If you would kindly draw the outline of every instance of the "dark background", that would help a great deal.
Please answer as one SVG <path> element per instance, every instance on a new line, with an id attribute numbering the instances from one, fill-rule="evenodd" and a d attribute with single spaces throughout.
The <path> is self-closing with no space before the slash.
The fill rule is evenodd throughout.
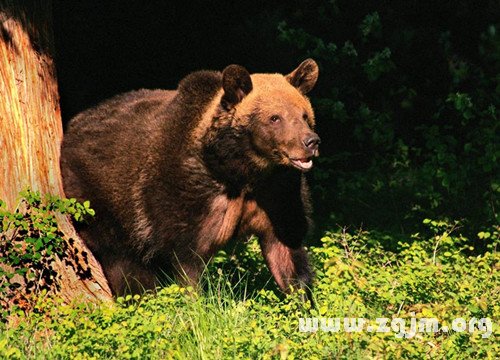
<path id="1" fill-rule="evenodd" d="M 251 72 L 271 72 L 288 73 L 307 57 L 312 57 L 320 64 L 320 79 L 310 96 L 317 113 L 318 130 L 323 141 L 319 163 L 309 176 L 313 186 L 318 227 L 322 231 L 340 225 L 363 226 L 407 235 L 419 229 L 424 218 L 459 220 L 474 232 L 497 223 L 498 197 L 500 189 L 498 161 L 498 108 L 500 104 L 500 1 L 305 1 L 295 0 L 280 4 L 267 1 L 60 1 L 54 3 L 54 28 L 63 119 L 65 123 L 78 112 L 118 93 L 140 88 L 175 88 L 179 80 L 192 71 L 203 69 L 221 70 L 232 62 L 243 65 Z"/>
<path id="2" fill-rule="evenodd" d="M 118 93 L 140 88 L 176 88 L 179 80 L 192 71 L 203 69 L 222 70 L 225 66 L 235 63 L 245 66 L 251 72 L 289 72 L 297 66 L 298 51 L 278 41 L 277 23 L 280 19 L 280 7 L 260 0 L 250 2 L 190 1 L 60 1 L 55 3 L 54 14 L 58 72 L 64 120 L 101 100 Z"/>

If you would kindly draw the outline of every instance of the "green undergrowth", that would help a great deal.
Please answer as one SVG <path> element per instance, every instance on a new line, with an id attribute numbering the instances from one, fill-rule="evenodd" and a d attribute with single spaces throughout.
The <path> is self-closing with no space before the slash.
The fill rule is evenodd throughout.
<path id="1" fill-rule="evenodd" d="M 236 250 L 220 253 L 209 265 L 203 279 L 203 292 L 173 284 L 163 288 L 156 294 L 121 298 L 115 303 L 97 305 L 56 303 L 52 300 L 41 300 L 34 311 L 17 319 L 16 323 L 0 325 L 0 358 L 43 359 L 98 359 L 102 358 L 165 359 L 219 359 L 223 358 L 306 359 L 338 358 L 347 359 L 375 358 L 379 359 L 462 358 L 496 359 L 500 353 L 499 331 L 500 305 L 500 265 L 498 228 L 485 229 L 474 239 L 463 238 L 460 224 L 427 220 L 423 221 L 429 231 L 406 240 L 376 232 L 340 230 L 325 233 L 320 246 L 308 248 L 316 267 L 315 304 L 313 308 L 296 293 L 286 297 L 277 292 L 262 259 L 256 238 Z M 406 339 L 398 327 L 392 327 L 392 318 L 401 317 L 409 326 L 411 318 L 436 318 L 441 326 L 451 326 L 455 318 L 463 318 L 468 324 L 471 319 L 489 319 L 492 324 L 489 337 L 484 331 L 445 332 L 408 334 Z M 299 331 L 300 317 L 321 318 L 366 318 L 373 326 L 378 318 L 388 318 L 390 332 L 348 332 L 342 327 L 337 331 Z M 478 251 L 469 244 L 484 242 L 484 249 Z"/>
<path id="2" fill-rule="evenodd" d="M 57 224 L 57 215 L 69 215 L 74 221 L 82 221 L 86 218 L 95 214 L 88 200 L 81 204 L 74 199 L 63 199 L 47 194 L 43 196 L 37 191 L 26 190 L 20 193 L 20 201 L 15 210 L 9 210 L 4 202 L 0 199 L 0 322 L 9 315 L 9 311 L 15 311 L 20 309 L 22 304 L 29 307 L 30 298 L 35 294 L 58 289 L 61 276 L 53 266 L 55 258 L 65 262 L 65 266 L 74 266 L 73 258 L 79 256 L 72 251 Z M 85 274 L 82 268 L 76 273 L 84 279 Z"/>

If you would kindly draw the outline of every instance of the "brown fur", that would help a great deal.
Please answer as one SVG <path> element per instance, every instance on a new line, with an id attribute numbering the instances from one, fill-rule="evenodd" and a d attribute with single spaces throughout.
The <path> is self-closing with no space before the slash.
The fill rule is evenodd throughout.
<path id="1" fill-rule="evenodd" d="M 293 167 L 304 163 L 316 155 L 319 139 L 314 132 L 314 114 L 305 93 L 311 89 L 317 79 L 317 65 L 308 59 L 286 77 L 279 74 L 250 74 L 242 67 L 232 64 L 223 73 L 206 71 L 194 73 L 182 80 L 177 91 L 143 90 L 118 96 L 77 116 L 71 121 L 63 142 L 61 164 L 66 195 L 89 201 L 96 210 L 96 217 L 78 231 L 100 261 L 115 295 L 155 287 L 163 272 L 172 273 L 191 283 L 196 283 L 206 261 L 231 238 L 258 234 L 264 257 L 279 287 L 287 292 L 291 286 L 311 286 L 312 274 L 302 242 L 310 227 L 310 206 L 307 185 L 303 174 Z"/>

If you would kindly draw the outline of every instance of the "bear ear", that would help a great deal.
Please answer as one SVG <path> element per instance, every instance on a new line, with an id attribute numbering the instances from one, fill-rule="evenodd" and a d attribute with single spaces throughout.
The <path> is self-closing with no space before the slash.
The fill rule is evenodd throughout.
<path id="1" fill-rule="evenodd" d="M 224 94 L 221 100 L 221 104 L 226 110 L 230 110 L 244 98 L 251 91 L 253 87 L 249 72 L 244 67 L 237 65 L 229 65 L 224 69 L 222 74 L 223 76 L 222 83 Z"/>
<path id="2" fill-rule="evenodd" d="M 293 71 L 285 77 L 290 84 L 295 87 L 303 94 L 307 94 L 314 86 L 318 78 L 319 70 L 317 63 L 312 59 L 306 59 Z"/>

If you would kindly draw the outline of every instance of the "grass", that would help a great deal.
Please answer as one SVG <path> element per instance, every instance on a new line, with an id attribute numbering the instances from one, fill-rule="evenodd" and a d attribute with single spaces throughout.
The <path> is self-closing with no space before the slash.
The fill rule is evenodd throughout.
<path id="1" fill-rule="evenodd" d="M 379 359 L 414 358 L 474 358 L 497 359 L 500 351 L 498 319 L 500 314 L 500 257 L 496 248 L 499 244 L 497 231 L 483 232 L 478 241 L 483 241 L 485 250 L 478 252 L 472 248 L 472 241 L 456 233 L 454 226 L 445 223 L 428 221 L 429 233 L 404 240 L 373 232 L 347 232 L 341 230 L 325 234 L 321 246 L 309 248 L 318 274 L 314 291 L 316 308 L 303 303 L 297 293 L 285 297 L 276 291 L 261 257 L 257 242 L 253 239 L 234 254 L 220 253 L 206 269 L 202 293 L 173 284 L 164 288 L 156 294 L 122 298 L 115 303 L 96 306 L 85 304 L 55 304 L 49 300 L 40 301 L 37 312 L 21 316 L 16 325 L 3 326 L 0 336 L 0 357 L 28 359 L 107 359 L 118 358 L 145 359 L 230 359 L 234 358 L 269 359 L 375 358 Z M 389 318 L 399 317 L 408 321 L 412 318 L 437 318 L 440 324 L 450 326 L 454 318 L 488 318 L 493 322 L 492 335 L 483 339 L 484 331 L 419 333 L 409 338 L 400 338 L 396 327 L 387 332 L 303 332 L 299 331 L 299 317 L 337 318 L 363 317 L 375 324 L 375 318 Z"/>

